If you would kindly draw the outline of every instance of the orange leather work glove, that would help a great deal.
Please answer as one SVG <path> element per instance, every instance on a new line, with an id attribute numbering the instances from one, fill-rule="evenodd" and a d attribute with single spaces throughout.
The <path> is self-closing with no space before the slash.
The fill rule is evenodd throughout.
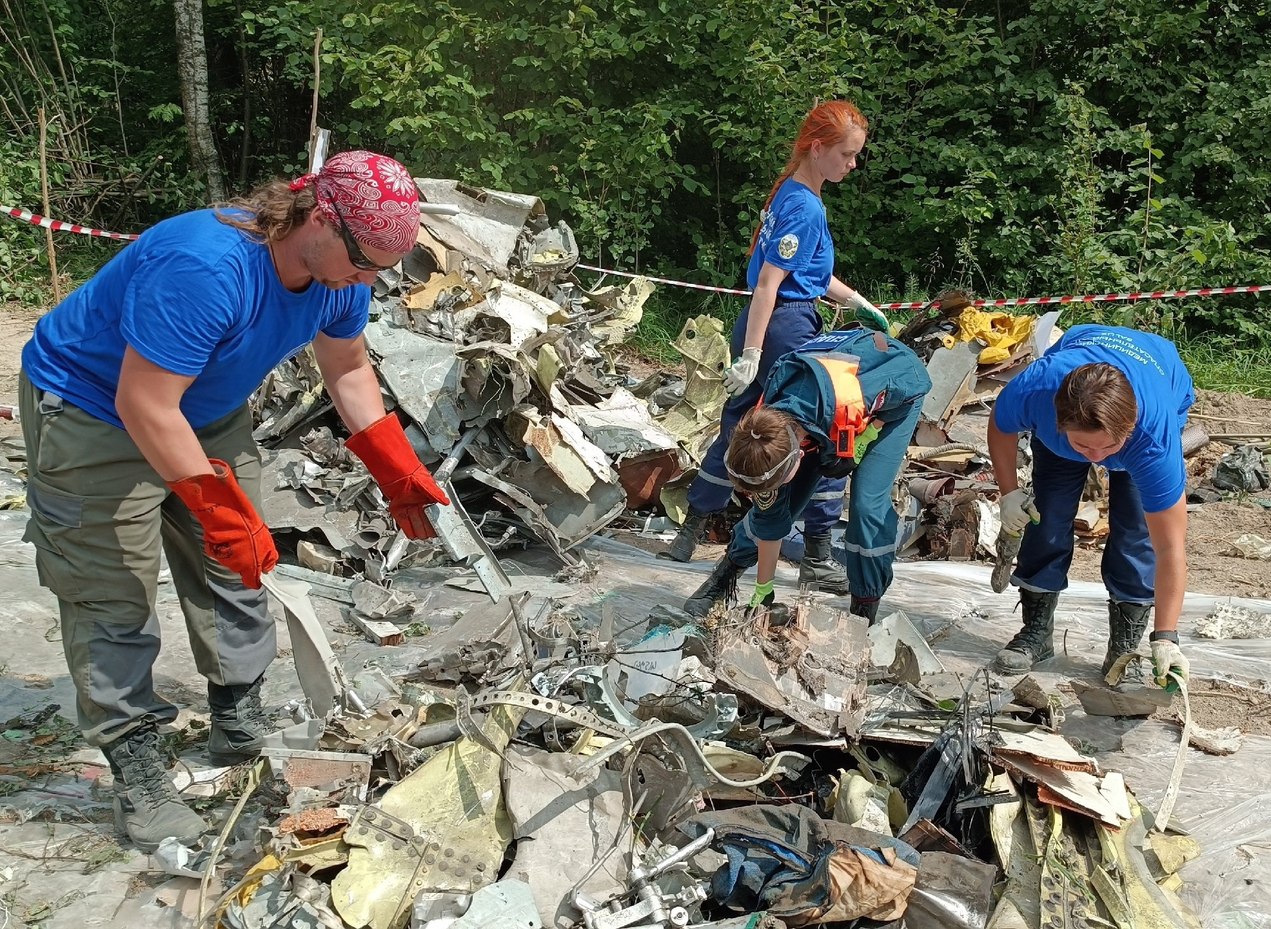
<path id="1" fill-rule="evenodd" d="M 243 583 L 247 588 L 258 589 L 261 585 L 261 575 L 272 570 L 278 562 L 278 554 L 270 533 L 241 487 L 227 461 L 209 458 L 214 474 L 201 474 L 168 483 L 168 487 L 179 497 L 203 527 L 205 554 L 240 575 Z"/>
<path id="2" fill-rule="evenodd" d="M 362 460 L 388 500 L 390 513 L 402 531 L 411 539 L 426 539 L 435 537 L 436 533 L 425 513 L 425 507 L 434 504 L 448 505 L 450 501 L 417 456 L 395 414 L 390 413 L 348 438 L 345 445 Z"/>

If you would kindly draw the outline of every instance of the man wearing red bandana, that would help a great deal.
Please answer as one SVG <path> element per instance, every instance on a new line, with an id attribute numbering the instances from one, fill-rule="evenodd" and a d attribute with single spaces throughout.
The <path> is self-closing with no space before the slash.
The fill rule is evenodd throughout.
<path id="1" fill-rule="evenodd" d="M 419 229 L 418 191 L 406 168 L 386 156 L 363 151 L 335 154 L 315 175 L 271 183 L 224 207 L 184 214 L 154 225 L 40 321 L 23 353 L 20 402 L 29 471 L 27 540 L 34 544 L 40 581 L 58 598 L 64 650 L 77 693 L 78 719 L 88 741 L 104 750 L 114 774 L 116 821 L 138 847 L 150 852 L 167 836 L 191 844 L 207 826 L 173 789 L 156 726 L 176 719 L 176 708 L 154 693 L 152 667 L 160 646 L 155 601 L 162 552 L 167 558 L 199 671 L 206 677 L 211 718 L 209 756 L 220 765 L 254 758 L 270 726 L 259 699 L 264 673 L 276 654 L 275 632 L 260 580 L 279 560 L 270 532 L 260 516 L 260 454 L 253 440 L 248 398 L 272 368 L 311 344 L 328 392 L 351 435 L 347 442 L 377 481 L 400 528 L 413 539 L 434 535 L 423 508 L 449 502 L 415 454 L 396 416 L 386 413 L 361 333 L 368 319 L 371 282 L 413 249 Z"/>

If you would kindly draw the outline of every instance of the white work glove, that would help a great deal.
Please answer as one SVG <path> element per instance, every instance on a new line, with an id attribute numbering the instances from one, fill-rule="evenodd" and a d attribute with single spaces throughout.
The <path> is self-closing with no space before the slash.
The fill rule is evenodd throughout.
<path id="1" fill-rule="evenodd" d="M 723 374 L 723 385 L 728 395 L 733 398 L 743 392 L 754 380 L 757 375 L 761 353 L 761 348 L 747 347 L 742 353 Z"/>
<path id="2" fill-rule="evenodd" d="M 1168 675 L 1171 671 L 1185 682 L 1188 680 L 1190 665 L 1188 659 L 1184 656 L 1178 643 L 1166 638 L 1154 639 L 1150 644 L 1155 683 L 1171 693 L 1179 692 L 1178 683 Z"/>
<path id="3" fill-rule="evenodd" d="M 855 319 L 865 327 L 885 334 L 889 333 L 889 322 L 883 313 L 867 299 L 858 292 L 854 291 L 847 301 L 855 308 Z"/>
<path id="4" fill-rule="evenodd" d="M 1039 523 L 1040 515 L 1034 504 L 1032 492 L 1023 488 L 1017 488 L 1001 498 L 999 505 L 1001 527 L 1003 532 L 1013 536 L 1021 535 L 1030 522 Z"/>

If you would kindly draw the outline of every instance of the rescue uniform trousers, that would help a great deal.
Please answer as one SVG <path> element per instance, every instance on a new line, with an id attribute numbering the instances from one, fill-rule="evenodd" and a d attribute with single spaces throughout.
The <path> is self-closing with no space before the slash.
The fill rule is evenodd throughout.
<path id="1" fill-rule="evenodd" d="M 1012 580 L 1018 587 L 1037 592 L 1056 592 L 1066 589 L 1074 548 L 1074 523 L 1091 464 L 1060 457 L 1033 437 L 1033 486 L 1040 522 L 1026 526 Z M 1155 556 L 1147 526 L 1140 494 L 1129 474 L 1123 471 L 1109 471 L 1109 534 L 1100 564 L 1103 582 L 1113 600 L 1150 605 L 1154 600 Z"/>
<path id="2" fill-rule="evenodd" d="M 154 693 L 152 667 L 160 648 L 160 626 L 155 606 L 161 551 L 166 555 L 198 671 L 219 686 L 249 685 L 262 675 L 277 653 L 276 630 L 268 611 L 265 591 L 245 589 L 239 576 L 204 554 L 201 526 L 148 463 L 126 432 L 34 386 L 23 373 L 20 380 L 20 406 L 29 473 L 28 500 L 31 512 L 25 538 L 35 546 L 39 581 L 58 598 L 64 654 L 76 689 L 79 724 L 90 745 L 105 746 L 142 725 L 175 720 L 177 708 Z M 247 406 L 195 432 L 208 456 L 227 460 L 252 503 L 259 509 L 261 465 Z"/>
<path id="3" fill-rule="evenodd" d="M 724 463 L 725 455 L 735 427 L 745 413 L 757 405 L 772 366 L 780 357 L 798 348 L 821 333 L 823 326 L 815 301 L 779 301 L 775 307 L 767 329 L 756 378 L 742 393 L 727 400 L 723 409 L 719 434 L 708 450 L 696 477 L 690 486 L 687 498 L 689 506 L 697 512 L 711 513 L 723 510 L 728 504 L 733 488 Z M 802 513 L 805 535 L 828 534 L 842 515 L 846 479 L 821 478 L 811 490 Z M 749 311 L 749 305 L 736 322 L 731 339 L 732 358 L 741 357 Z"/>
<path id="4" fill-rule="evenodd" d="M 874 345 L 874 332 L 849 335 L 842 350 L 861 357 L 861 386 L 868 398 L 885 389 L 890 396 L 907 399 L 897 407 L 887 409 L 880 415 L 881 429 L 846 480 L 851 480 L 845 536 L 846 568 L 851 593 L 860 599 L 879 599 L 892 583 L 899 520 L 892 501 L 892 489 L 902 469 L 907 450 L 920 416 L 923 400 L 932 385 L 921 360 L 892 341 L 888 352 L 880 352 Z M 789 494 L 789 512 L 795 514 L 825 484 L 819 455 L 806 454 L 795 476 L 780 492 Z M 758 559 L 757 536 L 753 533 L 752 518 L 756 512 L 753 508 L 735 525 L 728 551 L 730 559 L 744 567 L 754 566 Z"/>

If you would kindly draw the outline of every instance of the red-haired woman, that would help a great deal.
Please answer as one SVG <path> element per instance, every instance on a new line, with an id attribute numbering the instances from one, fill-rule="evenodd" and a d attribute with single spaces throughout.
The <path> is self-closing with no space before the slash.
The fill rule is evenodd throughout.
<path id="1" fill-rule="evenodd" d="M 731 435 L 743 415 L 757 404 L 771 366 L 782 356 L 819 335 L 824 327 L 816 302 L 823 296 L 836 302 L 850 304 L 874 318 L 882 318 L 875 307 L 833 274 L 834 250 L 821 197 L 824 184 L 841 182 L 854 168 L 866 140 L 868 121 L 852 103 L 836 99 L 816 106 L 805 118 L 784 171 L 776 180 L 752 238 L 747 280 L 754 295 L 733 329 L 731 348 L 735 360 L 723 377 L 729 398 L 723 411 L 719 436 L 711 447 L 688 494 L 689 511 L 684 525 L 666 555 L 677 561 L 690 561 L 708 516 L 726 507 L 733 488 L 723 461 Z M 844 479 L 825 479 L 817 486 L 803 517 L 806 548 L 800 571 L 800 584 L 838 594 L 849 592 L 844 567 L 831 556 L 831 530 L 842 514 Z"/>

